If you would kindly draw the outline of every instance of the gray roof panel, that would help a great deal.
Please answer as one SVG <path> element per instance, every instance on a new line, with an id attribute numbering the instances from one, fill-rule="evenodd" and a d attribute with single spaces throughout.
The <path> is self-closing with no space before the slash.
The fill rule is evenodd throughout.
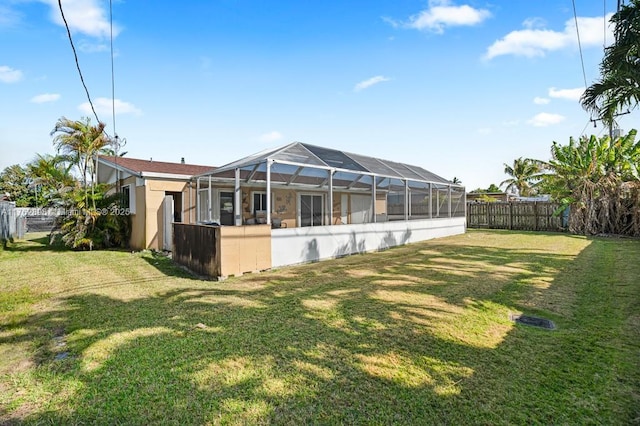
<path id="1" fill-rule="evenodd" d="M 352 173 L 368 173 L 396 179 L 405 179 L 447 184 L 452 184 L 449 181 L 421 167 L 376 158 L 298 142 L 294 142 L 279 148 L 266 150 L 220 167 L 213 175 L 237 168 L 243 168 L 252 166 L 268 160 L 278 161 L 303 165 L 307 165 L 310 169 L 319 168 L 331 168 L 354 171 Z M 310 172 L 306 170 L 300 174 L 308 177 L 317 176 L 317 172 Z M 259 170 L 263 170 L 262 166 Z"/>
<path id="2" fill-rule="evenodd" d="M 344 152 L 332 149 L 306 144 L 301 144 L 304 146 L 326 164 L 331 167 L 362 172 L 366 172 L 369 171 Z"/>

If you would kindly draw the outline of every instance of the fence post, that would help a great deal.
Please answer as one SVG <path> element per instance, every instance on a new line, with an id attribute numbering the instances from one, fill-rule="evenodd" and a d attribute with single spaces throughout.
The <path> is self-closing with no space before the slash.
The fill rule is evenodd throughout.
<path id="1" fill-rule="evenodd" d="M 509 202 L 509 220 L 508 222 L 509 230 L 513 230 L 513 202 Z"/>
<path id="2" fill-rule="evenodd" d="M 538 229 L 538 208 L 537 203 L 535 200 L 533 205 L 534 211 L 534 231 L 537 231 Z"/>

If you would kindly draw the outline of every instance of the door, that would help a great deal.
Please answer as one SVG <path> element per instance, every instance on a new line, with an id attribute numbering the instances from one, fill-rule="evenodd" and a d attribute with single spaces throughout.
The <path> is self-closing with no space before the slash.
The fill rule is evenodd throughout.
<path id="1" fill-rule="evenodd" d="M 341 197 L 341 223 L 343 224 L 347 224 L 348 222 L 348 195 L 346 194 L 342 194 Z"/>
<path id="2" fill-rule="evenodd" d="M 372 197 L 368 195 L 357 195 L 351 194 L 351 223 L 354 224 L 368 223 L 371 222 L 371 209 Z"/>
<path id="3" fill-rule="evenodd" d="M 311 195 L 301 194 L 299 197 L 299 208 L 300 226 L 304 227 L 311 226 L 321 226 L 323 223 L 324 212 L 323 205 L 323 195 Z"/>
<path id="4" fill-rule="evenodd" d="M 169 195 L 164 196 L 163 207 L 163 250 L 168 251 L 172 251 L 172 239 L 173 233 L 172 224 L 174 220 L 174 201 L 173 196 Z"/>
<path id="5" fill-rule="evenodd" d="M 234 192 L 222 192 L 221 190 L 219 197 L 219 201 L 220 225 L 234 225 Z"/>

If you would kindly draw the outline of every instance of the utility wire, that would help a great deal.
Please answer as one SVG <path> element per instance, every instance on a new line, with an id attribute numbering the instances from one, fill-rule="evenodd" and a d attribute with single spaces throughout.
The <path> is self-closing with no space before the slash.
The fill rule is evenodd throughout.
<path id="1" fill-rule="evenodd" d="M 578 24 L 575 0 L 572 0 L 574 16 L 575 24 L 576 28 L 577 38 L 580 55 L 582 70 L 584 80 L 585 88 L 585 89 L 588 87 L 585 68 L 583 54 L 581 45 L 580 34 Z"/>
<path id="2" fill-rule="evenodd" d="M 113 140 L 114 154 L 114 162 L 116 166 L 116 192 L 120 192 L 120 181 L 118 168 L 117 164 L 120 145 L 120 141 L 117 134 L 116 129 L 115 99 L 115 84 L 114 61 L 113 38 L 113 13 L 112 0 L 109 0 L 110 24 L 110 43 L 111 65 L 111 87 L 112 109 L 113 130 L 114 136 Z"/>
<path id="3" fill-rule="evenodd" d="M 590 121 L 589 119 L 580 133 L 580 136 L 582 136 L 584 135 L 587 128 L 593 121 L 590 118 Z"/>
<path id="4" fill-rule="evenodd" d="M 69 27 L 63 11 L 62 4 L 61 0 L 58 0 L 59 9 L 65 26 L 72 49 L 74 56 L 76 65 L 80 78 L 82 84 L 86 93 L 87 98 L 90 105 L 93 113 L 98 123 L 101 122 L 98 117 L 93 104 L 87 87 L 84 80 L 80 66 L 75 46 L 74 45 Z"/>
<path id="5" fill-rule="evenodd" d="M 111 84 L 112 106 L 112 110 L 113 130 L 115 136 L 117 134 L 116 129 L 115 101 L 115 87 L 114 64 L 114 60 L 113 37 L 113 19 L 112 0 L 109 1 L 110 17 L 110 42 L 111 64 Z M 117 157 L 117 151 L 116 154 Z"/>
<path id="6" fill-rule="evenodd" d="M 607 25 L 606 16 L 606 0 L 603 0 L 603 49 L 606 49 L 606 29 Z"/>

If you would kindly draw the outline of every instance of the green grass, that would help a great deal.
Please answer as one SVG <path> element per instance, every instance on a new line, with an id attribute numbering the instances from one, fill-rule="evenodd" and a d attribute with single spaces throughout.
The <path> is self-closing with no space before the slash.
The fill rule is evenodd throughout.
<path id="1" fill-rule="evenodd" d="M 464 235 L 395 248 L 387 251 L 283 269 L 216 282 L 197 280 L 158 255 L 120 251 L 80 252 L 47 249 L 42 239 L 16 241 L 0 254 L 0 423 L 56 424 L 640 424 L 640 240 L 589 238 L 565 235 L 473 230 Z M 526 313 L 554 320 L 558 330 L 551 331 L 513 324 L 508 313 Z"/>

